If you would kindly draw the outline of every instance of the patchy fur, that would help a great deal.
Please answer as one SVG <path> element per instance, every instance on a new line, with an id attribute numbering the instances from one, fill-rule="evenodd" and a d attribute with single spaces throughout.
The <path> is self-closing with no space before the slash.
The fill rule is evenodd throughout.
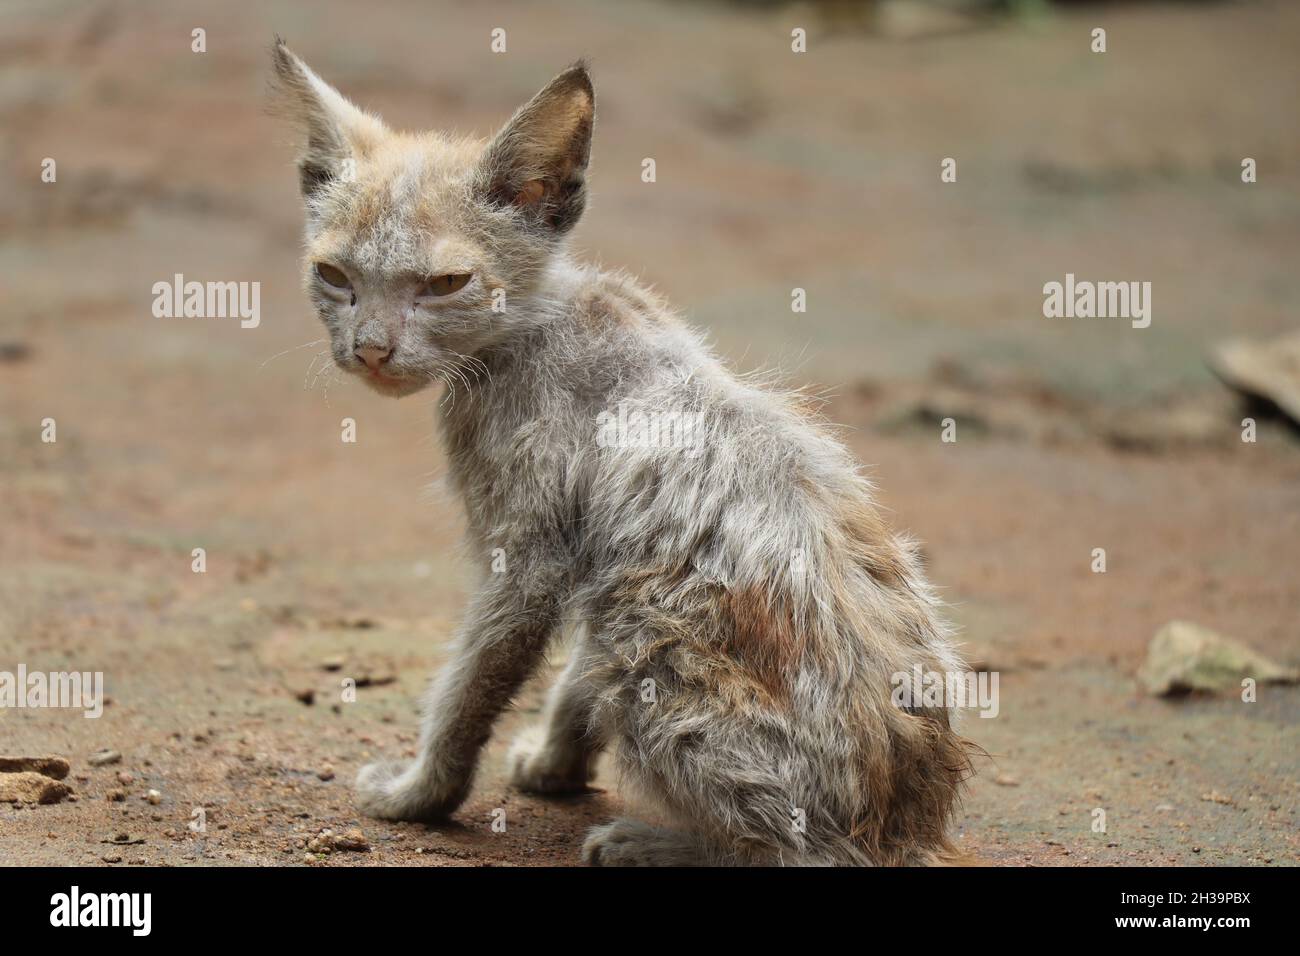
<path id="1" fill-rule="evenodd" d="M 857 465 L 801 399 L 734 377 L 660 300 L 628 278 L 574 263 L 563 242 L 584 208 L 595 95 L 581 63 L 559 75 L 488 143 L 392 132 L 329 88 L 280 43 L 273 53 L 280 104 L 305 132 L 300 168 L 307 211 L 306 286 L 331 336 L 336 362 L 386 394 L 402 395 L 439 381 L 454 389 L 441 414 L 452 477 L 468 513 L 471 551 L 485 568 L 448 665 L 429 689 L 417 759 L 367 766 L 357 781 L 358 802 L 367 813 L 395 819 L 443 819 L 463 801 L 494 721 L 538 663 L 563 620 L 583 621 L 571 661 L 549 696 L 543 724 L 518 740 L 510 755 L 511 778 L 521 787 L 549 794 L 586 787 L 596 753 L 612 744 L 624 778 L 676 823 L 666 828 L 624 819 L 593 831 L 582 852 L 592 864 L 904 864 L 936 862 L 952 854 L 946 831 L 970 760 L 946 708 L 901 710 L 890 702 L 892 673 L 960 668 L 911 544 L 889 530 Z M 597 442 L 597 417 L 619 408 L 692 415 L 699 441 L 694 448 Z M 453 294 L 429 295 L 428 279 L 469 277 Z M 345 288 L 323 281 L 316 262 L 347 274 Z M 505 571 L 489 568 L 494 548 L 506 559 Z M 494 289 L 504 293 L 505 309 L 492 310 Z"/>

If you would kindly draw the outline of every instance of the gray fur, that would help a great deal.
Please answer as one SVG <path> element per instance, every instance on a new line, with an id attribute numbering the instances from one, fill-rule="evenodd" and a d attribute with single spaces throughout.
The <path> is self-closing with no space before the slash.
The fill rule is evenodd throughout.
<path id="1" fill-rule="evenodd" d="M 856 463 L 801 399 L 731 375 L 661 301 L 629 278 L 575 263 L 562 241 L 582 207 L 594 101 L 584 67 L 563 72 L 490 143 L 392 133 L 331 92 L 281 44 L 274 55 L 284 109 L 308 130 L 304 169 L 334 168 L 351 151 L 358 164 L 356 181 L 315 176 L 308 191 L 307 286 L 332 337 L 336 362 L 386 394 L 403 395 L 440 380 L 455 392 L 443 404 L 441 428 L 453 481 L 469 515 L 469 552 L 483 561 L 483 575 L 457 639 L 453 659 L 430 687 L 416 760 L 367 766 L 356 781 L 362 810 L 389 819 L 444 819 L 463 802 L 494 721 L 538 664 L 563 621 L 584 622 L 572 659 L 548 701 L 543 725 L 517 740 L 510 757 L 513 783 L 544 794 L 583 788 L 601 747 L 612 745 L 623 779 L 676 824 L 666 829 L 624 819 L 591 832 L 583 858 L 599 864 L 885 864 L 934 862 L 952 853 L 945 831 L 969 761 L 946 708 L 898 708 L 889 700 L 893 673 L 959 668 L 945 625 L 908 542 L 885 527 Z M 619 409 L 685 415 L 694 425 L 691 445 L 600 442 L 598 422 Z M 354 356 L 360 328 L 392 345 L 388 379 L 371 374 Z M 421 298 L 423 276 L 471 272 L 464 290 L 444 298 Z M 354 303 L 312 272 L 321 260 L 347 271 Z M 492 289 L 505 292 L 505 312 L 490 310 Z M 505 572 L 490 569 L 494 548 L 505 554 Z"/>

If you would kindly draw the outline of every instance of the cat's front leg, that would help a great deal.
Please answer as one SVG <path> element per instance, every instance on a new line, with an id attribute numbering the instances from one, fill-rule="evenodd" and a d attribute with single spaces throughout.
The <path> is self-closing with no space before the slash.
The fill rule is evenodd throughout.
<path id="1" fill-rule="evenodd" d="M 453 657 L 433 682 L 426 697 L 418 754 L 414 761 L 383 761 L 363 767 L 356 782 L 357 802 L 363 813 L 387 819 L 430 820 L 445 818 L 462 803 L 469 791 L 480 750 L 490 735 L 492 724 L 539 661 L 556 621 L 559 597 L 554 585 L 556 576 L 539 570 L 520 579 L 518 574 L 489 575 L 472 604 L 457 641 Z"/>

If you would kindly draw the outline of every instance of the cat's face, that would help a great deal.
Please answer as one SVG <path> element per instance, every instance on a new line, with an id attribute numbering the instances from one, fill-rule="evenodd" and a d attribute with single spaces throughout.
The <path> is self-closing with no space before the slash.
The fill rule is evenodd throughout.
<path id="1" fill-rule="evenodd" d="M 383 394 L 402 397 L 437 381 L 464 381 L 476 375 L 475 353 L 507 337 L 528 322 L 528 315 L 511 305 L 529 296 L 562 238 L 582 212 L 594 100 L 586 70 L 577 65 L 554 79 L 489 143 L 391 132 L 377 119 L 361 112 L 317 77 L 281 43 L 273 52 L 281 106 L 303 127 L 308 141 L 298 168 L 307 211 L 304 285 L 329 333 L 334 362 Z"/>

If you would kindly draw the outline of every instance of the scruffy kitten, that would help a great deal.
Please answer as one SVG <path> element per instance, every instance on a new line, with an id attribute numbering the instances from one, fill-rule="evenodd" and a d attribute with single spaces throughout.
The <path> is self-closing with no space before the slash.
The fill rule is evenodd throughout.
<path id="1" fill-rule="evenodd" d="M 397 133 L 353 106 L 278 41 L 273 57 L 280 105 L 306 133 L 299 173 L 307 210 L 305 283 L 330 334 L 335 362 L 383 394 L 403 396 L 442 380 L 461 393 L 443 404 L 442 429 L 451 474 L 467 508 L 471 554 L 505 556 L 505 573 L 484 573 L 460 631 L 453 660 L 430 687 L 416 760 L 368 765 L 356 781 L 362 810 L 389 819 L 443 819 L 464 800 L 494 721 L 535 668 L 562 620 L 585 621 L 568 667 L 550 694 L 543 726 L 519 739 L 510 756 L 514 784 L 549 794 L 585 788 L 597 753 L 611 743 L 625 781 L 658 803 L 671 829 L 622 818 L 590 832 L 583 857 L 596 864 L 897 864 L 936 862 L 952 853 L 945 831 L 969 761 L 946 708 L 901 708 L 891 703 L 891 674 L 958 669 L 945 626 L 907 541 L 887 529 L 853 460 L 799 402 L 734 378 L 664 304 L 629 278 L 574 263 L 564 241 L 582 213 L 594 110 L 593 86 L 581 63 L 558 75 L 490 141 Z M 668 441 L 598 441 L 599 422 L 638 412 L 693 422 L 691 447 Z"/>

